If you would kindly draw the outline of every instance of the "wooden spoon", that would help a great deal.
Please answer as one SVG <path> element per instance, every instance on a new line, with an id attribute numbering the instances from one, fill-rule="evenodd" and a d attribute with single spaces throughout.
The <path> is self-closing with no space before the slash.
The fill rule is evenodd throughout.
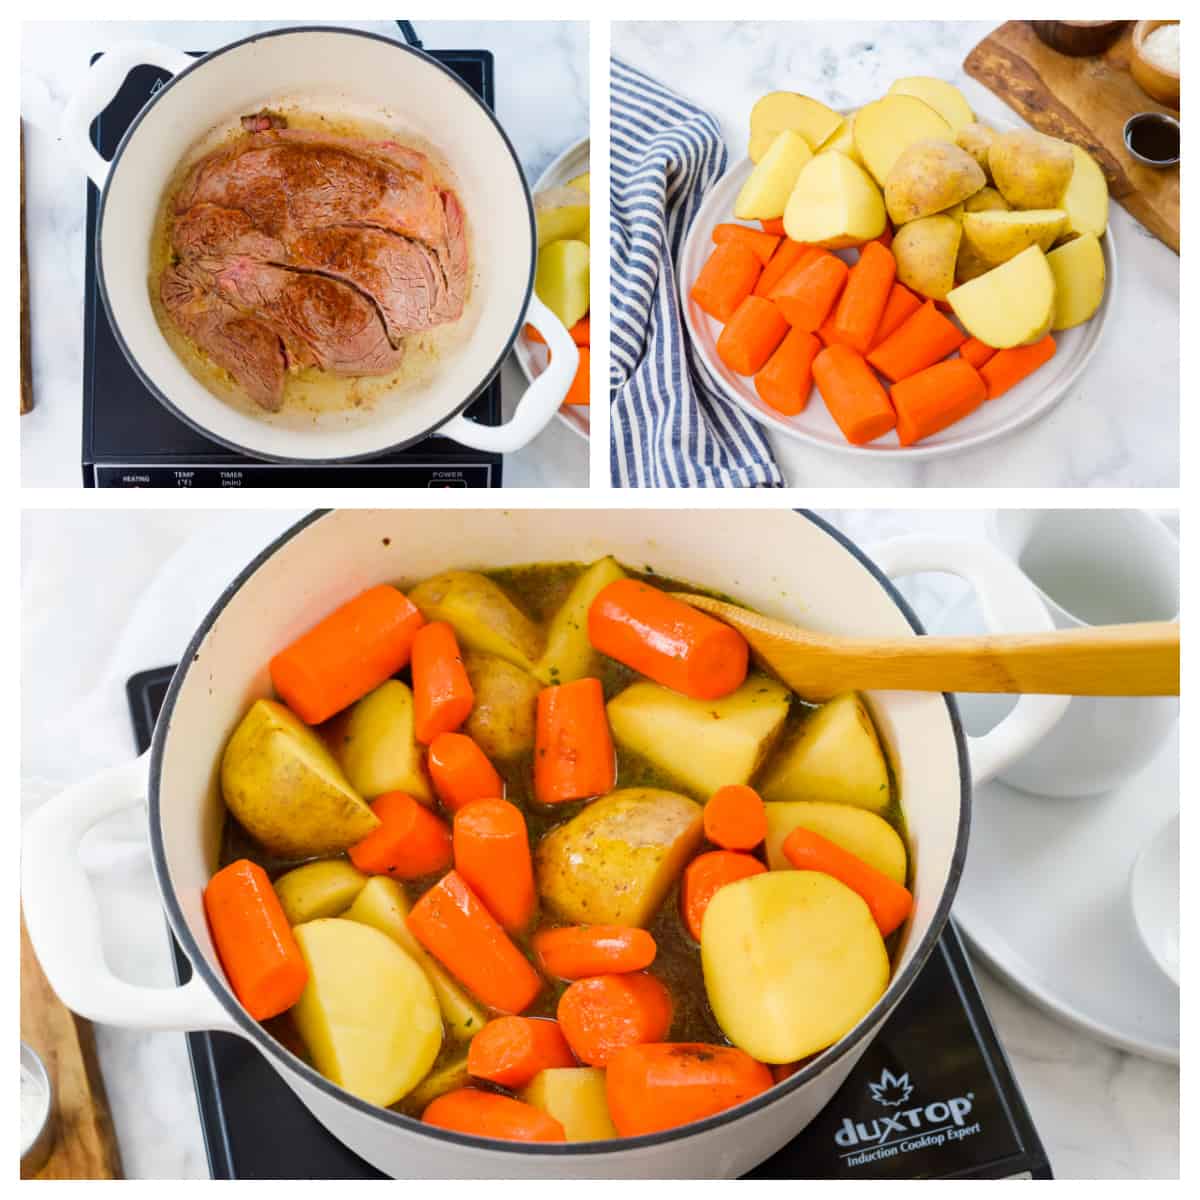
<path id="1" fill-rule="evenodd" d="M 819 634 L 706 596 L 677 593 L 677 597 L 739 629 L 763 664 L 799 695 L 819 701 L 849 690 L 899 690 L 1023 694 L 1058 694 L 1100 696 L 1178 695 L 1180 670 L 1179 623 L 1153 622 L 1091 627 L 1044 633 L 955 637 L 855 638 Z"/>

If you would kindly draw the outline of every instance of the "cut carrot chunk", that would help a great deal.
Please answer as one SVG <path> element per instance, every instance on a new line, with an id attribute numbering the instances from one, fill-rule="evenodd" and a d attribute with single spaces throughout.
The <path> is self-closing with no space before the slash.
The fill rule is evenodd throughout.
<path id="1" fill-rule="evenodd" d="M 889 299 L 896 272 L 896 264 L 891 252 L 877 240 L 863 246 L 857 262 L 850 271 L 835 311 L 834 330 L 836 340 L 865 355 L 873 343 L 877 329 Z"/>
<path id="2" fill-rule="evenodd" d="M 524 1102 L 502 1094 L 464 1087 L 442 1095 L 429 1104 L 422 1115 L 422 1121 L 427 1124 L 456 1132 L 480 1137 L 523 1142 L 566 1142 L 566 1136 L 562 1124 L 552 1116 Z"/>
<path id="3" fill-rule="evenodd" d="M 1052 335 L 1048 334 L 1038 342 L 1031 345 L 999 350 L 980 370 L 987 387 L 989 401 L 1003 394 L 1052 358 L 1056 351 L 1056 344 Z"/>
<path id="4" fill-rule="evenodd" d="M 829 412 L 849 442 L 857 445 L 866 444 L 894 428 L 896 423 L 895 411 L 883 386 L 862 357 L 850 348 L 836 344 L 819 353 L 813 363 L 813 374 Z"/>
<path id="5" fill-rule="evenodd" d="M 573 982 L 561 996 L 558 1006 L 558 1022 L 576 1058 L 589 1065 L 603 1067 L 617 1050 L 635 1044 L 661 1041 L 666 1035 L 672 1019 L 673 1007 L 669 992 L 658 979 L 643 973 L 589 977 Z"/>
<path id="6" fill-rule="evenodd" d="M 767 815 L 762 799 L 753 788 L 743 785 L 726 785 L 715 792 L 705 805 L 703 815 L 705 834 L 709 841 L 726 850 L 752 850 L 764 841 L 767 833 Z"/>
<path id="7" fill-rule="evenodd" d="M 965 359 L 959 358 L 937 363 L 894 384 L 890 394 L 897 416 L 897 431 L 901 445 L 907 446 L 944 429 L 966 416 L 980 406 L 987 397 L 986 385 L 977 370 Z"/>
<path id="8" fill-rule="evenodd" d="M 384 584 L 365 591 L 329 615 L 271 659 L 270 672 L 275 690 L 288 707 L 309 725 L 320 724 L 386 681 L 408 663 L 415 635 L 425 621 L 417 608 L 396 588 Z"/>
<path id="9" fill-rule="evenodd" d="M 399 791 L 382 794 L 369 806 L 382 823 L 364 839 L 349 848 L 348 855 L 355 867 L 367 874 L 387 874 L 399 879 L 415 879 L 444 870 L 452 861 L 451 833 L 443 820 L 408 794 Z"/>
<path id="10" fill-rule="evenodd" d="M 615 756 L 601 682 L 594 678 L 583 678 L 566 684 L 544 688 L 537 696 L 534 762 L 534 793 L 539 803 L 550 804 L 587 798 L 608 792 L 615 784 L 616 773 Z"/>
<path id="11" fill-rule="evenodd" d="M 516 806 L 501 798 L 475 800 L 456 812 L 453 825 L 453 847 L 455 867 L 490 912 L 510 934 L 521 934 L 532 921 L 537 903 L 528 832 L 524 816 Z"/>
<path id="12" fill-rule="evenodd" d="M 783 415 L 796 415 L 806 407 L 812 388 L 811 363 L 822 346 L 815 335 L 799 329 L 791 329 L 764 367 L 754 376 L 756 392 L 764 402 Z"/>
<path id="13" fill-rule="evenodd" d="M 712 898 L 722 887 L 742 879 L 765 873 L 766 868 L 761 861 L 749 854 L 723 850 L 718 850 L 699 855 L 689 864 L 684 873 L 680 896 L 682 915 L 691 935 L 696 941 L 700 941 L 704 914 Z"/>
<path id="14" fill-rule="evenodd" d="M 714 242 L 719 245 L 731 240 L 739 241 L 752 251 L 764 267 L 769 263 L 781 240 L 780 236 L 735 223 L 718 224 L 714 229 L 712 237 Z"/>
<path id="15" fill-rule="evenodd" d="M 447 733 L 438 736 L 429 747 L 428 756 L 429 773 L 441 804 L 452 813 L 474 800 L 503 797 L 505 790 L 503 780 L 474 740 L 465 734 Z"/>
<path id="16" fill-rule="evenodd" d="M 824 253 L 821 249 L 807 244 L 785 239 L 763 271 L 752 293 L 767 299 L 776 285 L 795 267 L 807 258 L 816 257 Z"/>
<path id="17" fill-rule="evenodd" d="M 286 1011 L 298 1001 L 307 983 L 308 971 L 277 895 L 263 868 L 245 858 L 229 864 L 210 879 L 204 891 L 204 906 L 220 963 L 238 1000 L 255 1020 L 264 1020 Z"/>
<path id="18" fill-rule="evenodd" d="M 744 299 L 723 329 L 717 341 L 717 354 L 729 369 L 741 375 L 754 375 L 767 361 L 788 332 L 788 323 L 778 308 L 770 301 L 758 296 L 750 295 Z"/>
<path id="19" fill-rule="evenodd" d="M 913 898 L 908 889 L 841 847 L 806 828 L 798 827 L 784 840 L 783 851 L 789 862 L 798 870 L 821 872 L 835 878 L 863 898 L 876 922 L 882 936 L 887 937 L 901 925 L 911 911 Z"/>
<path id="20" fill-rule="evenodd" d="M 747 246 L 737 241 L 729 241 L 717 246 L 705 264 L 691 290 L 691 299 L 706 313 L 721 322 L 727 322 L 745 298 L 750 295 L 761 273 L 762 266 L 758 258 Z"/>
<path id="21" fill-rule="evenodd" d="M 439 621 L 427 624 L 418 631 L 412 649 L 412 671 L 414 706 L 414 730 L 417 740 L 428 745 L 440 734 L 455 731 L 468 718 L 474 703 L 474 693 L 466 671 L 453 628 L 448 623 Z"/>
<path id="22" fill-rule="evenodd" d="M 590 350 L 588 346 L 582 344 L 579 348 L 579 361 L 576 372 L 569 390 L 563 401 L 563 405 L 590 406 Z"/>
<path id="23" fill-rule="evenodd" d="M 533 937 L 533 949 L 546 974 L 562 979 L 573 980 L 601 974 L 620 974 L 643 970 L 653 962 L 657 952 L 656 942 L 651 934 L 644 929 L 615 925 L 570 926 L 539 930 Z"/>
<path id="24" fill-rule="evenodd" d="M 887 338 L 921 307 L 923 302 L 921 298 L 902 284 L 895 282 L 892 286 L 887 303 L 881 316 L 872 347 L 877 346 Z"/>
<path id="25" fill-rule="evenodd" d="M 976 338 L 970 337 L 959 348 L 959 355 L 967 361 L 978 371 L 981 367 L 995 355 L 997 350 Z"/>
<path id="26" fill-rule="evenodd" d="M 813 332 L 819 329 L 839 299 L 850 270 L 844 261 L 827 251 L 823 251 L 816 255 L 803 258 L 771 291 L 769 298 L 776 304 L 791 327 Z"/>
<path id="27" fill-rule="evenodd" d="M 472 1076 L 512 1090 L 523 1088 L 542 1070 L 575 1067 L 577 1063 L 556 1021 L 516 1016 L 504 1016 L 488 1022 L 470 1042 L 467 1069 Z"/>
<path id="28" fill-rule="evenodd" d="M 518 1014 L 528 1008 L 542 989 L 542 979 L 459 874 L 452 870 L 427 891 L 414 905 L 407 918 L 408 927 L 425 949 L 432 955 L 483 1004 L 500 1012 Z"/>
<path id="29" fill-rule="evenodd" d="M 938 311 L 932 301 L 927 301 L 886 339 L 875 346 L 868 356 L 869 363 L 893 383 L 912 375 L 944 358 L 962 345 L 967 336 L 952 322 Z"/>
<path id="30" fill-rule="evenodd" d="M 716 699 L 733 693 L 746 679 L 750 649 L 740 632 L 657 588 L 636 579 L 621 579 L 606 586 L 594 599 L 588 614 L 588 638 L 595 649 L 655 681 L 695 699 Z"/>

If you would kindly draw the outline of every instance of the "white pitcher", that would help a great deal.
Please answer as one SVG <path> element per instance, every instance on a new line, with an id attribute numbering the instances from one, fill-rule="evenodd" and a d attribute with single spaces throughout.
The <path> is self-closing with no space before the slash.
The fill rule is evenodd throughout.
<path id="1" fill-rule="evenodd" d="M 1178 541 L 1159 519 L 1141 510 L 1001 510 L 988 517 L 988 536 L 1015 561 L 1038 590 L 1058 629 L 1100 624 L 1178 619 L 1180 583 Z M 1073 698 L 1064 717 L 1031 752 L 1000 774 L 1003 781 L 1026 792 L 1055 797 L 1092 795 L 1111 790 L 1151 760 L 1178 720 L 1179 703 L 1176 697 L 1084 698 Z"/>

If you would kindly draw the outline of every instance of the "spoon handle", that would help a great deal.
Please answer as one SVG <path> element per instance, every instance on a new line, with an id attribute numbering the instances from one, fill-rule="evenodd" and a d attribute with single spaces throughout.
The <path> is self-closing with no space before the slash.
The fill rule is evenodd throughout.
<path id="1" fill-rule="evenodd" d="M 862 639 L 824 635 L 707 597 L 687 595 L 682 598 L 736 627 L 765 665 L 802 696 L 818 700 L 849 690 L 902 690 L 991 693 L 1137 696 L 1178 694 L 1180 673 L 1179 625 L 1175 622 L 1135 623 L 1020 635 Z"/>
<path id="2" fill-rule="evenodd" d="M 890 689 L 1019 694 L 1064 694 L 1084 696 L 1178 695 L 1180 674 L 1179 626 L 1171 621 L 1096 627 L 1036 634 L 944 638 L 926 637 L 888 641 L 849 641 L 838 644 L 834 667 L 846 690 Z"/>

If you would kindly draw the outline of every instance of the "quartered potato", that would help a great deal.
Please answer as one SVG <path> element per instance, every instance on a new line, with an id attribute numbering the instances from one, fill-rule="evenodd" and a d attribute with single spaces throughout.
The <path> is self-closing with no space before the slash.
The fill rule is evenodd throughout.
<path id="1" fill-rule="evenodd" d="M 823 801 L 856 806 L 878 812 L 890 806 L 891 792 L 887 763 L 869 712 L 858 693 L 846 693 L 825 703 L 805 719 L 796 734 L 774 754 L 763 777 L 756 786 L 765 801 L 796 800 Z"/>
<path id="2" fill-rule="evenodd" d="M 706 990 L 714 1016 L 732 1044 L 767 1064 L 791 1063 L 825 1049 L 850 1031 L 870 1010 L 887 988 L 890 966 L 883 939 L 866 903 L 853 891 L 828 875 L 809 871 L 773 871 L 727 885 L 715 894 L 703 918 L 701 950 Z"/>
<path id="3" fill-rule="evenodd" d="M 782 217 L 801 170 L 813 157 L 811 149 L 801 134 L 791 128 L 779 132 L 741 189 L 734 205 L 734 215 L 742 220 L 771 219 Z"/>
<path id="4" fill-rule="evenodd" d="M 270 853 L 284 859 L 298 859 L 341 852 L 373 831 L 380 824 L 319 736 L 282 705 L 266 699 L 255 701 L 227 743 L 221 763 L 221 788 L 228 809 L 248 833 Z"/>
<path id="5" fill-rule="evenodd" d="M 321 918 L 337 916 L 348 909 L 367 882 L 367 877 L 346 860 L 335 859 L 311 862 L 287 872 L 274 882 L 274 887 L 289 923 L 293 926 Z"/>
<path id="6" fill-rule="evenodd" d="M 473 739 L 490 759 L 501 761 L 511 760 L 532 750 L 534 744 L 536 704 L 541 685 L 535 677 L 504 659 L 493 655 L 469 651 L 464 654 L 464 662 L 474 693 L 474 706 L 462 729 Z"/>
<path id="7" fill-rule="evenodd" d="M 1066 226 L 1066 212 L 1061 209 L 994 211 L 966 214 L 963 223 L 963 235 L 985 261 L 998 265 L 1010 259 L 1031 245 L 1036 245 L 1047 252 Z"/>
<path id="8" fill-rule="evenodd" d="M 388 680 L 326 726 L 326 738 L 349 780 L 364 797 L 372 799 L 388 792 L 401 790 L 427 806 L 433 799 L 431 785 L 425 769 L 423 751 L 415 736 L 412 692 L 407 685 L 397 680 Z"/>
<path id="9" fill-rule="evenodd" d="M 588 313 L 590 305 L 590 244 L 578 235 L 574 238 L 551 241 L 539 248 L 535 282 L 535 289 L 538 296 L 569 330 Z"/>
<path id="10" fill-rule="evenodd" d="M 476 571 L 451 570 L 425 580 L 408 591 L 408 597 L 429 621 L 445 621 L 453 627 L 461 646 L 503 658 L 526 671 L 531 671 L 543 651 L 543 636 L 535 624 L 515 606 L 497 583 Z"/>
<path id="11" fill-rule="evenodd" d="M 902 885 L 907 882 L 907 854 L 902 838 L 884 818 L 868 810 L 838 803 L 799 801 L 770 802 L 765 805 L 768 827 L 765 845 L 768 865 L 773 870 L 787 870 L 792 868 L 782 849 L 784 841 L 795 828 L 805 828 L 836 844 Z"/>
<path id="12" fill-rule="evenodd" d="M 747 783 L 765 758 L 788 713 L 790 694 L 782 685 L 762 674 L 752 674 L 735 693 L 713 701 L 692 699 L 660 685 L 644 681 L 633 684 L 608 703 L 608 715 L 613 736 L 619 746 L 634 751 L 697 796 L 705 800 L 722 785 Z"/>
<path id="13" fill-rule="evenodd" d="M 431 1071 L 419 1085 L 405 1097 L 404 1108 L 418 1114 L 441 1095 L 469 1086 L 471 1079 L 468 1069 L 468 1051 L 465 1049 L 457 1053 L 441 1066 Z"/>
<path id="14" fill-rule="evenodd" d="M 450 1036 L 458 1041 L 470 1041 L 487 1020 L 485 1012 L 468 994 L 423 948 L 408 928 L 406 920 L 411 907 L 402 884 L 385 876 L 374 876 L 368 881 L 344 915 L 346 919 L 370 926 L 388 936 L 420 966 L 431 984 Z"/>
<path id="15" fill-rule="evenodd" d="M 855 113 L 851 113 L 845 117 L 843 121 L 829 138 L 818 147 L 816 153 L 839 152 L 862 166 L 854 141 L 853 129 Z"/>
<path id="16" fill-rule="evenodd" d="M 1106 272 L 1103 252 L 1095 235 L 1088 232 L 1051 251 L 1046 257 L 1056 284 L 1054 313 L 1051 329 L 1057 331 L 1072 328 L 1090 319 L 1098 309 L 1104 297 Z"/>
<path id="17" fill-rule="evenodd" d="M 1069 185 L 1062 199 L 1061 206 L 1067 213 L 1066 233 L 1079 235 L 1092 234 L 1098 238 L 1103 236 L 1107 228 L 1109 195 L 1106 179 L 1095 159 L 1081 148 L 1072 144 L 1071 149 L 1074 160 L 1074 168 Z"/>
<path id="18" fill-rule="evenodd" d="M 999 349 L 1038 341 L 1051 327 L 1055 303 L 1055 280 L 1045 256 L 1039 247 L 1031 246 L 1007 262 L 949 292 L 947 299 L 968 333 L 989 345 Z"/>
<path id="19" fill-rule="evenodd" d="M 590 197 L 585 190 L 576 190 L 571 184 L 564 187 L 549 188 L 534 197 L 535 218 L 539 250 L 551 242 L 566 239 L 582 239 L 588 228 L 590 217 Z"/>
<path id="20" fill-rule="evenodd" d="M 621 789 L 588 805 L 573 818 L 543 836 L 536 849 L 535 866 L 538 891 L 552 909 L 567 920 L 583 924 L 621 924 L 641 927 L 647 925 L 703 838 L 703 811 L 697 803 L 677 793 L 649 788 Z"/>
<path id="21" fill-rule="evenodd" d="M 1060 207 L 1074 171 L 1075 159 L 1069 144 L 1031 130 L 1014 130 L 997 134 L 989 147 L 988 162 L 995 186 L 1014 207 L 1020 209 L 1047 209 Z"/>
<path id="22" fill-rule="evenodd" d="M 886 227 L 887 220 L 882 194 L 868 174 L 855 162 L 837 151 L 816 155 L 801 171 L 783 215 L 785 231 L 792 240 L 834 249 L 857 245 L 880 236 Z"/>
<path id="23" fill-rule="evenodd" d="M 888 89 L 889 94 L 909 95 L 918 98 L 937 111 L 955 133 L 974 122 L 974 113 L 960 90 L 953 85 L 941 79 L 924 76 L 912 76 L 895 80 Z"/>
<path id="24" fill-rule="evenodd" d="M 430 982 L 415 961 L 384 933 L 355 921 L 335 918 L 313 921 L 293 930 L 309 972 L 309 982 L 291 1013 L 317 1068 L 325 1077 L 361 1099 L 386 1107 L 399 1101 L 427 1075 L 441 1049 L 443 1033 L 441 1014 Z"/>
<path id="25" fill-rule="evenodd" d="M 606 1093 L 606 1074 L 603 1069 L 588 1067 L 573 1068 L 552 1068 L 541 1071 L 521 1093 L 523 1100 L 555 1118 L 562 1124 L 569 1142 L 610 1139 L 617 1136 L 609 1111 Z"/>
<path id="26" fill-rule="evenodd" d="M 887 176 L 885 198 L 888 214 L 894 224 L 898 225 L 940 212 L 959 204 L 985 187 L 987 179 L 976 161 L 962 149 L 946 141 L 924 140 L 910 144 L 898 158 Z"/>
<path id="27" fill-rule="evenodd" d="M 836 131 L 842 120 L 841 115 L 820 102 L 800 94 L 780 91 L 771 93 L 760 98 L 751 109 L 749 155 L 756 164 L 764 157 L 778 133 L 784 130 L 792 130 L 800 134 L 811 149 L 816 149 Z"/>
<path id="28" fill-rule="evenodd" d="M 536 678 L 546 685 L 555 685 L 574 681 L 594 673 L 596 654 L 589 641 L 587 629 L 588 611 L 599 592 L 609 584 L 625 577 L 625 572 L 613 558 L 607 557 L 589 565 L 576 580 L 562 605 L 551 620 L 544 650 L 533 672 Z"/>
<path id="29" fill-rule="evenodd" d="M 946 214 L 937 214 L 907 223 L 896 232 L 891 248 L 896 261 L 896 279 L 924 297 L 937 300 L 945 299 L 954 285 L 955 266 L 962 237 L 962 224 Z"/>
<path id="30" fill-rule="evenodd" d="M 857 150 L 868 170 L 880 186 L 884 186 L 893 166 L 907 147 L 915 142 L 929 139 L 953 142 L 954 136 L 949 124 L 938 112 L 922 100 L 910 95 L 890 94 L 861 108 L 855 116 L 854 134 Z"/>

